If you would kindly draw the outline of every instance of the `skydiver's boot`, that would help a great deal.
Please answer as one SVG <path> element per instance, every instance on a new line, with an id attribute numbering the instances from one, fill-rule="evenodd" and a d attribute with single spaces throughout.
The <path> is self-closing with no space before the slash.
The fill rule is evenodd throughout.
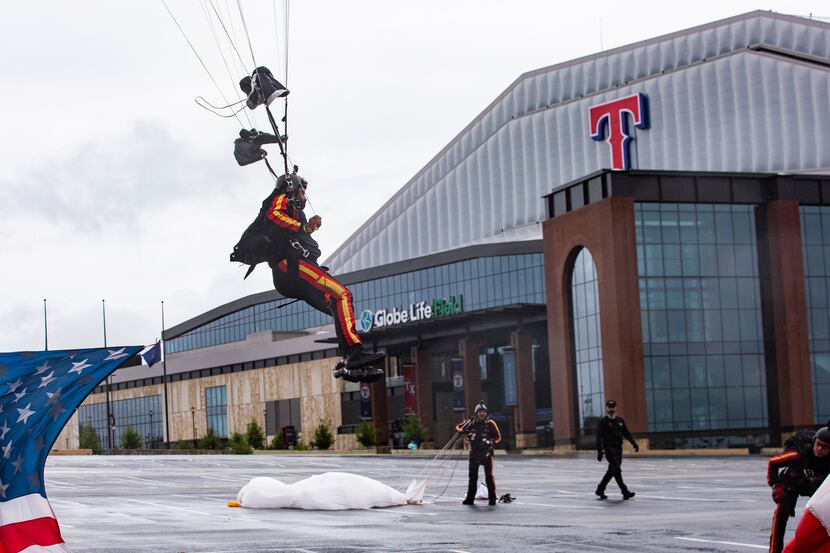
<path id="1" fill-rule="evenodd" d="M 342 360 L 336 365 L 333 373 L 335 377 L 343 379 L 347 381 L 369 383 L 374 382 L 382 378 L 384 373 L 383 369 L 378 366 L 382 363 L 386 356 L 384 352 L 371 352 L 364 350 L 359 345 L 352 348 Z"/>

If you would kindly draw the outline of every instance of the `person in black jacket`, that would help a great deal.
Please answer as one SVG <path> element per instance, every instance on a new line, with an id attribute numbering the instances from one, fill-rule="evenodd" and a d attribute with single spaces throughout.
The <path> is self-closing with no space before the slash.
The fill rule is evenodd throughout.
<path id="1" fill-rule="evenodd" d="M 616 400 L 608 400 L 606 404 L 606 416 L 599 421 L 597 431 L 597 459 L 601 462 L 604 454 L 608 462 L 608 469 L 599 484 L 595 492 L 599 499 L 606 499 L 605 488 L 613 476 L 622 493 L 623 499 L 627 500 L 635 496 L 635 493 L 630 491 L 623 481 L 621 472 L 622 452 L 622 441 L 624 436 L 631 443 L 635 451 L 639 451 L 639 447 L 629 431 L 622 417 L 616 416 Z"/>
<path id="2" fill-rule="evenodd" d="M 473 505 L 477 489 L 479 467 L 484 466 L 485 480 L 487 486 L 489 505 L 495 505 L 497 501 L 493 468 L 494 446 L 502 440 L 499 428 L 495 421 L 488 417 L 487 407 L 483 402 L 479 402 L 474 409 L 475 416 L 460 423 L 456 426 L 456 431 L 466 433 L 470 443 L 469 472 L 468 490 L 463 505 Z"/>
<path id="3" fill-rule="evenodd" d="M 769 553 L 779 553 L 783 550 L 787 519 L 795 515 L 795 507 L 799 496 L 812 496 L 830 472 L 830 428 L 824 427 L 813 433 L 809 431 L 796 432 L 785 444 L 784 451 L 768 460 L 767 481 L 772 488 L 772 498 L 776 505 L 771 527 L 770 546 Z"/>
<path id="4" fill-rule="evenodd" d="M 320 247 L 311 235 L 320 227 L 322 222 L 319 214 L 307 219 L 305 213 L 307 181 L 295 174 L 280 176 L 273 192 L 264 200 L 258 217 L 264 226 L 261 233 L 267 239 L 268 263 L 272 270 L 274 286 L 285 297 L 302 299 L 316 309 L 333 317 L 339 346 L 343 359 L 334 372 L 335 376 L 352 381 L 370 382 L 381 377 L 383 372 L 377 365 L 385 358 L 385 353 L 365 350 L 355 328 L 355 320 L 351 291 L 327 272 L 327 268 L 319 266 Z"/>

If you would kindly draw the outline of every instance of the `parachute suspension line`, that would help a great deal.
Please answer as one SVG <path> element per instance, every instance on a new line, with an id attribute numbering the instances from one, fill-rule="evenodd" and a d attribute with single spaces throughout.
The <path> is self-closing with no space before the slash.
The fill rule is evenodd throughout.
<path id="1" fill-rule="evenodd" d="M 454 449 L 460 444 L 463 446 L 464 434 L 457 431 L 452 438 L 447 443 L 436 455 L 417 475 L 419 480 L 423 475 L 423 479 L 428 481 L 433 477 L 436 470 L 440 469 L 447 457 L 451 455 Z"/>
<path id="2" fill-rule="evenodd" d="M 217 9 L 212 0 L 208 0 L 214 13 L 216 17 L 223 29 L 227 37 L 243 68 L 245 67 L 245 63 L 240 54 L 236 46 L 235 40 L 231 36 L 220 15 Z M 245 72 L 247 74 L 247 68 Z"/>
<path id="3" fill-rule="evenodd" d="M 233 90 L 235 91 L 236 97 L 239 101 L 231 105 L 243 104 L 245 100 L 240 97 L 240 91 L 230 70 L 224 50 L 220 44 L 219 38 L 216 32 L 215 26 L 206 5 L 206 1 L 208 1 L 212 4 L 212 0 L 205 0 L 201 0 L 200 6 L 213 36 L 215 44 L 218 50 Z M 248 122 L 249 126 L 254 127 L 249 114 L 243 109 L 238 111 L 243 111 L 245 117 Z M 230 45 L 235 49 L 235 44 Z M 224 25 L 220 18 L 220 24 Z M 214 13 L 216 13 L 215 6 Z"/>
<path id="4" fill-rule="evenodd" d="M 276 123 L 274 119 L 271 111 L 267 104 L 265 104 L 265 107 L 268 118 L 271 125 L 277 138 L 279 149 L 284 161 L 285 175 L 289 175 L 289 168 L 287 152 L 283 141 L 281 137 Z"/>
<path id="5" fill-rule="evenodd" d="M 167 4 L 165 0 L 161 0 L 166 10 L 195 55 L 199 61 L 203 68 L 225 102 L 229 103 L 223 92 L 197 51 Z M 241 127 L 244 126 L 238 116 L 234 114 Z"/>
<path id="6" fill-rule="evenodd" d="M 237 4 L 247 41 L 254 65 L 257 66 L 257 64 L 250 37 L 245 17 L 242 8 L 240 0 L 237 0 Z"/>
<path id="7" fill-rule="evenodd" d="M 278 176 L 273 169 L 267 158 L 268 157 L 263 158 L 263 159 L 269 171 L 275 180 L 276 185 L 276 181 L 280 178 Z"/>
<path id="8" fill-rule="evenodd" d="M 245 105 L 228 115 L 221 114 L 217 110 L 230 108 L 246 101 L 244 100 L 221 107 L 214 106 L 201 96 L 197 96 L 194 101 L 195 101 L 197 105 L 219 117 L 226 118 L 236 117 L 239 122 L 241 123 L 237 115 L 245 109 Z"/>
<path id="9" fill-rule="evenodd" d="M 277 125 L 266 100 L 262 95 L 261 88 L 259 91 L 261 101 L 265 108 L 268 118 L 278 142 L 279 149 L 284 161 L 285 176 L 289 174 L 288 156 Z M 250 35 L 240 0 L 237 0 L 237 4 L 251 55 L 257 72 L 257 78 L 261 81 L 255 56 L 251 41 Z"/>
<path id="10" fill-rule="evenodd" d="M 284 65 L 285 69 L 285 86 L 288 87 L 289 73 L 288 63 L 289 63 L 288 51 L 289 47 L 289 31 L 290 27 L 289 22 L 289 8 L 290 0 L 285 0 L 285 13 L 284 26 L 285 46 L 284 44 L 285 61 Z M 286 135 L 288 135 L 288 98 L 287 95 L 284 99 L 284 114 L 283 121 Z M 287 152 L 287 143 L 286 145 L 286 154 Z"/>
<path id="11" fill-rule="evenodd" d="M 444 495 L 452 481 L 457 466 L 461 459 L 463 453 L 464 433 L 457 432 L 417 476 L 416 481 L 421 480 L 425 486 L 428 481 L 440 481 L 446 478 L 446 482 L 441 492 L 434 497 L 432 501 L 434 502 Z M 446 476 L 449 469 L 449 477 Z"/>

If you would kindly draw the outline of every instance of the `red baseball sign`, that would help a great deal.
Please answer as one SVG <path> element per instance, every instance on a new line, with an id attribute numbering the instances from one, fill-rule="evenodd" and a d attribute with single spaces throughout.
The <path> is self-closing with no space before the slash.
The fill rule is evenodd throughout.
<path id="1" fill-rule="evenodd" d="M 589 107 L 589 121 L 591 138 L 597 141 L 603 140 L 606 126 L 608 137 L 606 141 L 611 148 L 611 168 L 617 170 L 628 170 L 631 166 L 629 148 L 629 143 L 632 139 L 628 129 L 627 114 L 631 117 L 635 127 L 642 129 L 648 128 L 647 100 L 643 93 L 633 95 Z"/>

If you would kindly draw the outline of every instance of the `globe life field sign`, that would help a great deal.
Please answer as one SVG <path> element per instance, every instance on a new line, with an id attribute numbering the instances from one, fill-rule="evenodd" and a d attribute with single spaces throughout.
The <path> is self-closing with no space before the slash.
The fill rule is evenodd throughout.
<path id="1" fill-rule="evenodd" d="M 373 311 L 368 309 L 363 310 L 356 324 L 357 330 L 363 332 L 368 332 L 375 328 L 381 328 L 436 318 L 440 318 L 462 313 L 464 309 L 463 295 L 452 296 L 448 299 L 438 298 L 429 303 L 422 301 L 410 304 L 407 308 L 394 307 L 390 310 L 385 308 Z"/>

